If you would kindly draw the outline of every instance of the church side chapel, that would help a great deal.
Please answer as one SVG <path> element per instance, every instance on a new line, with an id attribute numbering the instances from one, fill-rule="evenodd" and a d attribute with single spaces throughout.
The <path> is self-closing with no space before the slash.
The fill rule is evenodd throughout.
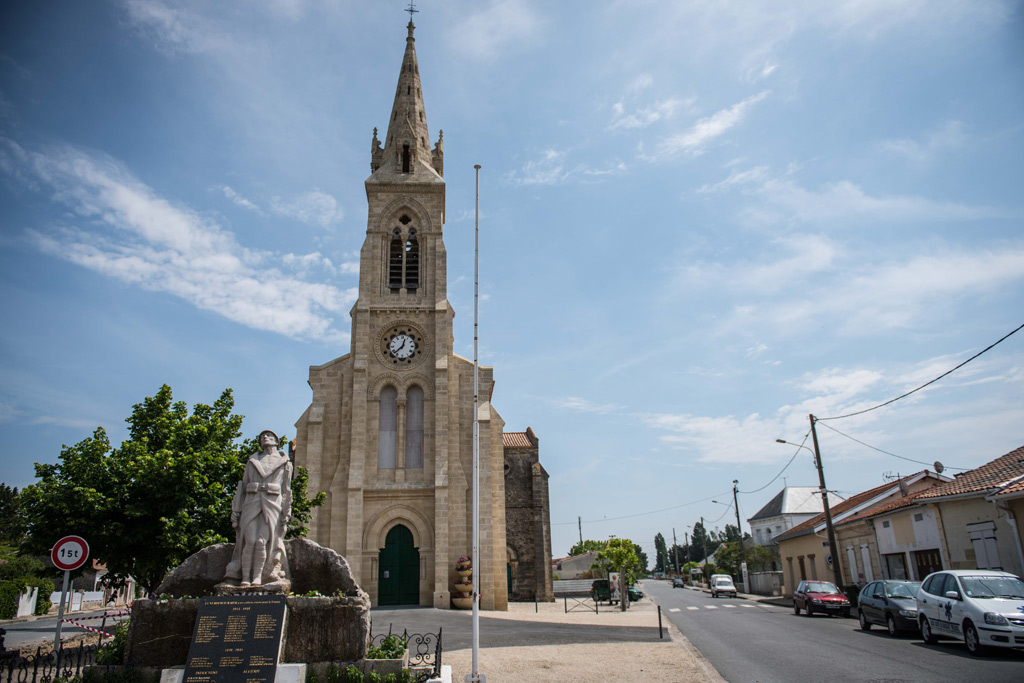
<path id="1" fill-rule="evenodd" d="M 310 538 L 348 558 L 356 582 L 369 594 L 372 604 L 450 607 L 458 560 L 472 554 L 473 362 L 453 353 L 453 309 L 447 298 L 446 252 L 443 237 L 445 214 L 444 148 L 441 132 L 431 148 L 411 19 L 394 100 L 383 142 L 374 128 L 370 152 L 371 175 L 365 181 L 368 209 L 366 236 L 361 250 L 358 300 L 351 311 L 351 348 L 347 354 L 309 370 L 312 402 L 297 422 L 295 463 L 309 469 L 309 490 L 328 494 L 310 526 Z M 508 459 L 503 419 L 490 402 L 495 385 L 493 368 L 479 366 L 480 556 L 472 558 L 483 609 L 505 610 L 509 599 L 551 599 L 550 530 L 546 472 L 541 468 L 535 440 L 525 445 L 514 437 Z M 516 491 L 510 512 L 506 498 L 506 462 L 521 474 L 512 479 Z M 511 516 L 515 533 L 506 531 Z"/>

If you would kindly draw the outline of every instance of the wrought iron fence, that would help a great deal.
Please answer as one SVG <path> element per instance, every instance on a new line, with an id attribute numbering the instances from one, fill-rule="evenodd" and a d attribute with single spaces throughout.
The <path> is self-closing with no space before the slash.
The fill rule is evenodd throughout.
<path id="1" fill-rule="evenodd" d="M 421 634 L 415 633 L 411 634 L 404 630 L 401 637 L 405 640 L 409 653 L 409 668 L 421 669 L 421 673 L 417 676 L 416 681 L 424 681 L 440 677 L 442 662 L 442 630 L 439 626 L 437 634 L 429 633 Z M 388 633 L 374 635 L 371 630 L 370 644 L 379 647 L 389 635 L 393 635 L 392 625 L 389 624 Z"/>
<path id="2" fill-rule="evenodd" d="M 55 683 L 81 675 L 84 669 L 94 664 L 96 653 L 100 646 L 96 644 L 83 644 L 76 647 L 61 648 L 56 655 L 51 652 L 42 653 L 42 648 L 37 648 L 36 653 L 23 656 L 9 657 L 0 659 L 0 683 Z"/>

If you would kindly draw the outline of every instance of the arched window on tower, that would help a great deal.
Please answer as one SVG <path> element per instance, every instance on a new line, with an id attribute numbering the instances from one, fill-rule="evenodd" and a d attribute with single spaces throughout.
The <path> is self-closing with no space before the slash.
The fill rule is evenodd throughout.
<path id="1" fill-rule="evenodd" d="M 404 254 L 401 233 L 399 229 L 395 228 L 390 242 L 389 257 L 389 287 L 393 290 L 398 290 L 402 288 L 403 272 L 403 260 Z"/>
<path id="2" fill-rule="evenodd" d="M 423 390 L 417 386 L 411 386 L 407 392 L 405 446 L 405 468 L 422 468 L 423 464 L 424 396 Z"/>
<path id="3" fill-rule="evenodd" d="M 394 469 L 396 465 L 397 441 L 397 390 L 392 386 L 387 386 L 381 389 L 379 407 L 379 436 L 378 469 Z"/>
<path id="4" fill-rule="evenodd" d="M 410 230 L 409 237 L 405 244 L 405 287 L 408 289 L 417 289 L 419 285 L 419 248 L 417 236 L 415 228 Z"/>
<path id="5" fill-rule="evenodd" d="M 407 173 L 411 172 L 411 154 L 409 144 L 405 143 L 402 150 L 402 172 Z"/>

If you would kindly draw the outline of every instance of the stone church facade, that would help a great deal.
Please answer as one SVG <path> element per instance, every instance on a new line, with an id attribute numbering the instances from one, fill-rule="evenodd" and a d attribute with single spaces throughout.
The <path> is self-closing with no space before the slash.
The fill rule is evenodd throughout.
<path id="1" fill-rule="evenodd" d="M 507 432 L 503 433 L 505 482 L 506 538 L 508 559 L 507 572 L 510 599 L 517 601 L 553 601 L 548 474 L 539 461 L 539 441 L 531 428 L 525 432 Z"/>
<path id="2" fill-rule="evenodd" d="M 375 129 L 370 151 L 371 174 L 365 181 L 368 209 L 366 236 L 361 250 L 358 300 L 352 309 L 351 348 L 347 354 L 309 370 L 312 402 L 296 423 L 295 463 L 309 469 L 309 490 L 327 493 L 326 505 L 316 511 L 309 534 L 313 540 L 346 556 L 360 586 L 368 592 L 374 605 L 413 604 L 449 608 L 457 560 L 472 553 L 473 362 L 453 354 L 453 310 L 447 298 L 446 250 L 442 237 L 445 214 L 444 150 L 441 134 L 431 148 L 415 48 L 414 27 L 411 21 L 394 101 L 383 142 Z M 507 538 L 504 422 L 490 401 L 494 385 L 493 368 L 479 367 L 480 556 L 474 559 L 483 609 L 507 609 L 513 552 Z M 544 532 L 550 557 L 550 523 L 544 519 Z M 517 544 L 515 556 L 536 558 Z M 547 513 L 546 472 L 542 490 Z M 517 530 L 516 544 L 527 543 Z"/>

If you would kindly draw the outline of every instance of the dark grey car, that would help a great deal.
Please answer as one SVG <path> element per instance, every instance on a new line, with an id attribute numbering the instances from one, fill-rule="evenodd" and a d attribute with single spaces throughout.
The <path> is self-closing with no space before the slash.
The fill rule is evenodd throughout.
<path id="1" fill-rule="evenodd" d="M 859 621 L 861 629 L 867 631 L 874 624 L 885 625 L 890 635 L 895 637 L 901 631 L 917 631 L 917 606 L 916 595 L 921 582 L 894 580 L 880 580 L 868 584 L 862 588 L 858 598 Z"/>

